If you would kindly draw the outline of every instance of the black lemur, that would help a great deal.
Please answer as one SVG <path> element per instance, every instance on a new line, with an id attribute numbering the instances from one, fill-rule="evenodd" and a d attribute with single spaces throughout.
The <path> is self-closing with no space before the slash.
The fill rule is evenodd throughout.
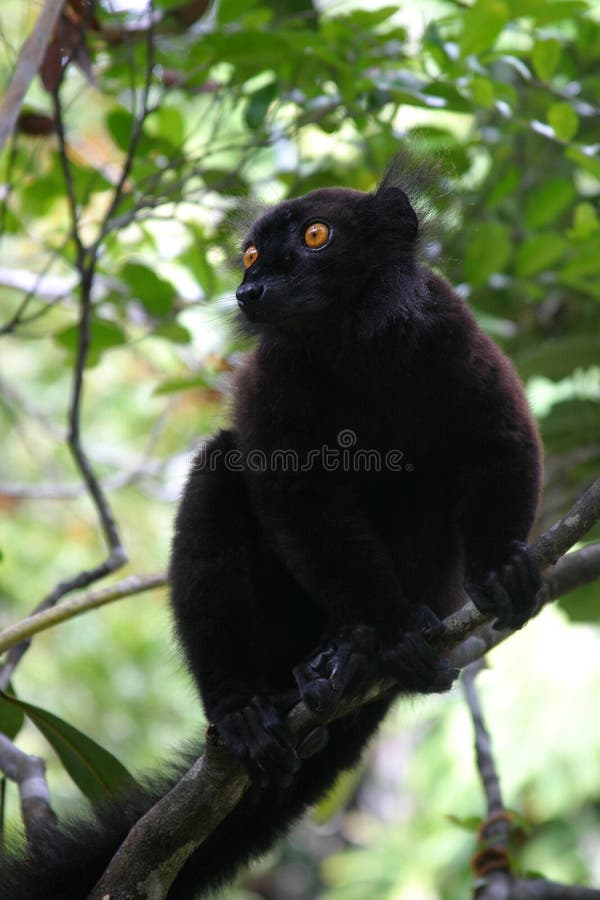
<path id="1" fill-rule="evenodd" d="M 524 544 L 535 514 L 540 486 L 540 443 L 519 382 L 508 360 L 479 327 L 470 311 L 446 282 L 417 261 L 420 222 L 405 192 L 386 179 L 374 193 L 325 188 L 276 206 L 258 219 L 243 245 L 244 277 L 236 292 L 241 314 L 259 339 L 236 377 L 231 429 L 220 432 L 202 448 L 193 464 L 177 517 L 170 569 L 173 610 L 177 634 L 209 719 L 228 746 L 247 763 L 255 786 L 181 870 L 168 898 L 188 900 L 231 877 L 241 864 L 266 850 L 296 816 L 323 794 L 340 771 L 354 764 L 391 703 L 389 696 L 329 725 L 303 762 L 282 722 L 282 698 L 303 699 L 317 712 L 330 714 L 341 696 L 380 675 L 395 676 L 398 694 L 446 691 L 457 673 L 431 649 L 431 636 L 439 632 L 439 621 L 470 595 L 480 609 L 495 616 L 499 624 L 519 627 L 533 611 L 540 575 Z M 100 812 L 100 824 L 80 824 L 47 842 L 33 860 L 5 865 L 0 893 L 12 900 L 81 900 L 95 883 L 132 824 L 170 785 L 159 782 Z"/>

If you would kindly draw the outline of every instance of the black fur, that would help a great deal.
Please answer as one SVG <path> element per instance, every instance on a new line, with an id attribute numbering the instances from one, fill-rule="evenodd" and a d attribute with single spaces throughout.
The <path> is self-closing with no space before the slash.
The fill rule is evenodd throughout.
<path id="1" fill-rule="evenodd" d="M 464 602 L 466 588 L 481 608 L 498 616 L 500 625 L 520 626 L 532 612 L 540 575 L 523 545 L 537 509 L 541 469 L 539 440 L 520 385 L 511 366 L 445 281 L 418 264 L 419 221 L 405 192 L 388 180 L 374 195 L 339 189 L 316 191 L 276 207 L 258 219 L 245 245 L 256 245 L 259 256 L 246 272 L 237 293 L 249 328 L 260 337 L 237 378 L 232 428 L 217 435 L 201 450 L 193 466 L 178 514 L 170 572 L 177 633 L 209 718 L 233 751 L 247 762 L 255 786 L 183 869 L 168 897 L 183 900 L 230 877 L 242 863 L 259 854 L 357 758 L 386 711 L 389 700 L 366 706 L 357 715 L 337 721 L 316 733 L 299 749 L 282 725 L 283 708 L 300 697 L 326 718 L 342 697 L 377 675 L 394 674 L 401 693 L 447 690 L 456 674 L 433 653 L 429 641 L 440 629 L 439 620 Z M 4 894 L 16 900 L 78 900 L 86 894 L 137 817 L 166 786 L 105 813 L 103 827 L 79 826 L 61 849 L 49 850 L 26 871 L 20 863 L 3 877 Z M 330 227 L 329 241 L 317 250 L 302 241 L 308 224 L 318 221 Z"/>

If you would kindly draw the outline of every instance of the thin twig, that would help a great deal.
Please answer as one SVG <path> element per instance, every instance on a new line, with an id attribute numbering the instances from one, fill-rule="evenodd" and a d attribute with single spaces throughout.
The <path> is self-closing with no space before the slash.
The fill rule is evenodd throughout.
<path id="1" fill-rule="evenodd" d="M 67 148 L 66 134 L 62 111 L 62 104 L 60 98 L 60 83 L 52 93 L 53 108 L 59 147 L 59 156 L 65 184 L 71 222 L 71 236 L 76 248 L 76 267 L 82 279 L 85 270 L 86 260 L 86 250 L 81 239 L 79 227 L 79 218 L 75 188 L 71 164 L 68 157 Z"/>
<path id="2" fill-rule="evenodd" d="M 480 659 L 466 667 L 463 672 L 461 682 L 472 720 L 475 739 L 476 764 L 486 799 L 487 816 L 479 831 L 479 850 L 471 862 L 474 873 L 479 879 L 484 878 L 486 882 L 475 889 L 475 896 L 481 900 L 496 900 L 509 895 L 510 875 L 509 854 L 510 818 L 505 809 L 502 797 L 499 776 L 493 756 L 491 738 L 483 716 L 483 712 L 475 682 L 477 675 L 485 666 L 484 660 Z"/>
<path id="3" fill-rule="evenodd" d="M 109 206 L 104 216 L 99 235 L 90 251 L 93 263 L 97 257 L 100 246 L 111 229 L 110 222 L 122 199 L 126 184 L 130 176 L 139 142 L 141 138 L 145 121 L 149 113 L 149 101 L 154 65 L 154 27 L 151 23 L 146 34 L 146 69 L 144 86 L 142 92 L 141 107 L 138 114 L 135 118 L 124 163 Z"/>
<path id="4" fill-rule="evenodd" d="M 0 482 L 0 498 L 15 498 L 29 500 L 52 501 L 74 500 L 86 493 L 86 488 L 78 483 L 69 484 L 55 483 L 10 483 Z M 155 478 L 164 470 L 166 463 L 161 460 L 149 460 L 125 470 L 118 471 L 102 480 L 104 490 L 117 490 L 147 478 Z"/>
<path id="5" fill-rule="evenodd" d="M 44 307 L 26 318 L 24 314 L 27 307 L 34 298 L 38 298 L 40 294 L 40 289 L 45 277 L 57 258 L 63 259 L 63 251 L 68 243 L 68 238 L 62 246 L 52 249 L 40 272 L 32 277 L 35 279 L 21 300 L 16 310 L 7 322 L 0 327 L 0 336 L 13 333 L 19 325 L 33 321 L 50 311 L 56 303 L 71 293 L 71 288 L 66 289 L 63 293 L 56 293 L 48 299 Z M 21 287 L 17 284 L 8 282 L 8 286 Z"/>
<path id="6" fill-rule="evenodd" d="M 472 719 L 474 732 L 477 768 L 480 775 L 487 803 L 487 816 L 494 816 L 505 812 L 500 785 L 499 776 L 494 762 L 490 735 L 486 725 L 475 681 L 476 677 L 485 666 L 482 659 L 467 666 L 462 674 L 461 683 Z M 501 835 L 506 849 L 507 828 L 501 828 Z"/>

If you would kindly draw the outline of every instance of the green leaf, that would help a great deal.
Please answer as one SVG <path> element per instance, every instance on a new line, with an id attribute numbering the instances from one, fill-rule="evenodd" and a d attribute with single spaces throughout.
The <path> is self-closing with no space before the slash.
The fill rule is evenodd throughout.
<path id="1" fill-rule="evenodd" d="M 193 255 L 191 251 L 189 255 L 185 259 L 193 275 L 204 293 L 205 299 L 211 298 L 214 294 L 218 285 L 218 280 L 213 267 L 201 247 L 195 252 L 193 261 L 189 258 Z"/>
<path id="2" fill-rule="evenodd" d="M 520 16 L 529 16 L 534 15 L 540 4 L 548 2 L 548 0 L 507 0 L 510 12 L 511 18 L 517 18 Z"/>
<path id="3" fill-rule="evenodd" d="M 167 379 L 156 386 L 153 392 L 154 395 L 160 395 L 169 394 L 191 389 L 204 388 L 213 388 L 212 379 L 205 373 L 201 373 L 193 376 Z"/>
<path id="4" fill-rule="evenodd" d="M 569 277 L 573 275 L 579 275 L 600 274 L 600 252 L 597 238 L 593 236 L 584 242 L 580 243 L 568 262 L 560 269 L 559 277 Z"/>
<path id="5" fill-rule="evenodd" d="M 276 19 L 287 19 L 293 16 L 299 16 L 305 14 L 315 14 L 315 8 L 311 0 L 263 0 L 266 6 L 270 7 L 274 12 Z"/>
<path id="6" fill-rule="evenodd" d="M 0 732 L 4 734 L 11 740 L 15 738 L 21 729 L 24 722 L 25 716 L 23 710 L 11 703 L 4 703 L 0 696 Z M 11 686 L 7 694 L 14 698 L 14 693 Z"/>
<path id="7" fill-rule="evenodd" d="M 511 17 L 516 19 L 522 17 L 532 18 L 537 25 L 558 21 L 564 18 L 571 18 L 575 16 L 581 11 L 588 8 L 585 0 L 507 0 L 511 13 Z"/>
<path id="8" fill-rule="evenodd" d="M 593 175 L 596 179 L 600 180 L 600 159 L 596 152 L 585 152 L 576 147 L 568 147 L 565 151 L 565 155 L 571 160 L 579 165 L 583 169 Z"/>
<path id="9" fill-rule="evenodd" d="M 95 365 L 99 360 L 103 351 L 125 344 L 127 339 L 125 334 L 121 328 L 113 322 L 99 317 L 93 317 L 90 324 L 90 346 L 87 363 L 90 367 Z M 54 340 L 71 355 L 75 354 L 79 339 L 80 327 L 73 325 L 54 333 Z"/>
<path id="10" fill-rule="evenodd" d="M 159 139 L 176 148 L 181 149 L 185 141 L 186 129 L 186 125 L 182 111 L 173 106 L 169 106 L 162 104 L 159 108 L 155 110 L 149 115 L 144 124 L 144 128 L 148 135 L 154 138 Z"/>
<path id="11" fill-rule="evenodd" d="M 571 204 L 576 196 L 576 192 L 573 183 L 564 177 L 551 177 L 545 179 L 528 194 L 525 204 L 525 224 L 530 228 L 536 228 L 554 223 L 558 218 Z"/>
<path id="12" fill-rule="evenodd" d="M 460 46 L 462 55 L 478 54 L 484 51 L 492 49 L 496 39 L 509 19 L 509 9 L 507 3 L 502 0 L 475 0 L 474 4 L 467 10 L 463 17 L 463 30 L 460 40 Z"/>
<path id="13" fill-rule="evenodd" d="M 538 234 L 525 240 L 519 247 L 517 254 L 515 266 L 515 274 L 519 277 L 527 277 L 550 267 L 562 257 L 568 244 L 563 238 L 556 234 L 555 233 Z"/>
<path id="14" fill-rule="evenodd" d="M 509 319 L 504 319 L 486 312 L 471 303 L 471 309 L 476 317 L 478 322 L 487 333 L 498 338 L 508 338 L 513 337 L 517 329 L 515 322 Z"/>
<path id="15" fill-rule="evenodd" d="M 490 79 L 484 78 L 480 76 L 474 76 L 471 80 L 470 86 L 472 99 L 476 104 L 485 108 L 492 108 L 495 100 L 495 94 L 493 85 Z"/>
<path id="16" fill-rule="evenodd" d="M 459 816 L 452 814 L 445 816 L 450 822 L 465 830 L 473 833 L 478 831 L 482 822 L 481 818 L 477 816 Z"/>
<path id="17" fill-rule="evenodd" d="M 590 584 L 579 587 L 570 592 L 558 600 L 558 605 L 567 615 L 572 622 L 585 623 L 593 623 L 598 624 L 600 620 L 600 583 L 596 581 Z"/>
<path id="18" fill-rule="evenodd" d="M 207 187 L 218 192 L 240 196 L 245 196 L 248 192 L 248 185 L 239 174 L 232 170 L 220 169 L 201 169 L 200 174 Z"/>
<path id="19" fill-rule="evenodd" d="M 583 0 L 549 0 L 539 0 L 534 11 L 533 16 L 536 25 L 543 25 L 548 24 L 566 19 L 576 20 L 578 16 L 589 12 L 589 8 L 588 3 Z M 514 0 L 518 7 L 522 0 Z"/>
<path id="20" fill-rule="evenodd" d="M 23 188 L 21 193 L 22 205 L 28 216 L 37 217 L 42 217 L 47 214 L 58 199 L 64 197 L 64 181 L 61 177 L 61 173 L 56 160 L 47 174 L 36 178 L 28 185 Z"/>
<path id="21" fill-rule="evenodd" d="M 590 65 L 595 67 L 597 60 L 600 56 L 600 22 L 594 22 L 589 18 L 580 18 L 577 24 L 577 34 L 575 40 L 575 49 L 580 64 Z"/>
<path id="22" fill-rule="evenodd" d="M 579 292 L 600 301 L 600 277 L 591 277 L 584 274 L 578 274 L 571 272 L 564 273 L 561 269 L 558 273 L 558 280 L 561 286 L 569 289 L 572 293 Z"/>
<path id="23" fill-rule="evenodd" d="M 563 336 L 542 341 L 527 349 L 515 357 L 515 362 L 523 380 L 535 375 L 542 375 L 550 379 L 559 380 L 571 374 L 576 368 L 585 368 L 599 364 L 600 358 L 600 334 L 589 333 L 578 335 Z"/>
<path id="24" fill-rule="evenodd" d="M 106 117 L 106 125 L 113 139 L 119 148 L 125 152 L 128 151 L 135 126 L 135 120 L 131 113 L 123 109 L 114 109 L 109 112 Z M 142 142 L 138 146 L 138 151 L 147 151 L 152 147 L 147 140 Z"/>
<path id="25" fill-rule="evenodd" d="M 362 9 L 354 9 L 344 17 L 346 21 L 350 22 L 361 30 L 369 32 L 376 28 L 376 27 L 389 19 L 398 12 L 398 6 L 387 6 L 372 10 Z"/>
<path id="26" fill-rule="evenodd" d="M 534 829 L 532 822 L 521 813 L 513 808 L 507 807 L 506 811 L 510 816 L 511 820 L 509 824 L 510 830 L 513 831 L 517 829 L 521 830 L 525 835 L 529 835 L 533 833 Z"/>
<path id="27" fill-rule="evenodd" d="M 521 171 L 517 166 L 511 165 L 504 173 L 498 174 L 491 187 L 487 202 L 488 208 L 494 206 L 499 203 L 516 189 L 520 182 L 521 178 Z"/>
<path id="28" fill-rule="evenodd" d="M 561 44 L 557 38 L 549 38 L 544 40 L 539 40 L 534 43 L 532 53 L 533 65 L 536 73 L 541 80 L 545 81 L 549 81 L 557 66 L 560 60 L 562 51 Z"/>
<path id="29" fill-rule="evenodd" d="M 153 4 L 158 8 L 168 11 L 168 10 L 176 8 L 183 5 L 183 0 L 153 0 Z"/>
<path id="30" fill-rule="evenodd" d="M 57 754 L 66 770 L 79 789 L 94 803 L 108 799 L 118 793 L 125 784 L 133 782 L 133 778 L 124 766 L 110 753 L 84 734 L 48 711 L 24 702 L 0 691 L 0 706 L 10 706 L 19 710 L 38 728 Z"/>
<path id="31" fill-rule="evenodd" d="M 440 81 L 433 81 L 418 95 L 423 98 L 439 98 L 444 101 L 443 108 L 457 112 L 466 112 L 470 113 L 472 110 L 472 105 L 453 85 Z"/>
<path id="32" fill-rule="evenodd" d="M 192 339 L 192 334 L 186 327 L 176 322 L 168 322 L 159 326 L 153 331 L 153 335 L 170 341 L 174 343 L 185 344 L 191 343 Z"/>
<path id="33" fill-rule="evenodd" d="M 566 102 L 560 102 L 554 104 L 549 108 L 547 118 L 557 137 L 566 142 L 570 141 L 576 134 L 579 126 L 579 117 L 571 105 Z"/>
<path id="34" fill-rule="evenodd" d="M 581 202 L 575 208 L 574 214 L 573 227 L 567 233 L 570 238 L 575 239 L 584 239 L 589 237 L 600 229 L 600 223 L 596 208 L 590 202 Z"/>
<path id="35" fill-rule="evenodd" d="M 201 287 L 206 298 L 212 297 L 217 287 L 217 277 L 213 267 L 207 257 L 207 249 L 202 230 L 194 226 L 188 226 L 193 236 L 193 243 L 179 256 L 177 261 L 188 269 L 196 281 Z"/>
<path id="36" fill-rule="evenodd" d="M 474 285 L 483 285 L 491 275 L 504 269 L 510 257 L 512 250 L 512 244 L 509 229 L 505 226 L 497 222 L 487 222 L 482 224 L 470 238 L 467 247 L 465 262 L 465 273 L 469 282 Z"/>
<path id="37" fill-rule="evenodd" d="M 243 19 L 244 15 L 248 13 L 258 5 L 259 0 L 220 0 L 217 9 L 217 22 L 221 25 L 233 22 L 237 24 Z"/>
<path id="38" fill-rule="evenodd" d="M 267 36 L 262 30 L 254 32 L 248 28 L 240 31 L 216 32 L 204 37 L 205 46 L 212 51 L 215 61 L 223 62 L 228 61 L 239 71 L 246 72 L 253 75 L 257 75 L 257 61 L 260 60 L 260 72 L 268 69 L 279 70 L 292 56 L 292 62 L 296 54 L 293 46 L 281 32 L 270 32 Z"/>
<path id="39" fill-rule="evenodd" d="M 591 445 L 596 446 L 600 432 L 600 402 L 580 399 L 560 402 L 553 406 L 551 412 L 541 421 L 541 431 L 545 446 L 555 452 L 572 451 L 574 446 L 580 448 Z"/>
<path id="40" fill-rule="evenodd" d="M 251 95 L 243 117 L 251 130 L 258 130 L 263 124 L 271 102 L 276 98 L 278 91 L 278 87 L 276 82 L 271 82 L 257 90 Z"/>
<path id="41" fill-rule="evenodd" d="M 128 284 L 133 296 L 139 300 L 151 316 L 162 317 L 171 313 L 176 296 L 176 292 L 172 284 L 159 276 L 149 267 L 141 263 L 129 262 L 124 265 L 120 273 L 121 278 Z"/>

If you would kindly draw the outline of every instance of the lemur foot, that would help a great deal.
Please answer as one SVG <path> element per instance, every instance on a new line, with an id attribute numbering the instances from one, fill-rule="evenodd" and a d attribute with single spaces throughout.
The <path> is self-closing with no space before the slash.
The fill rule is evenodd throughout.
<path id="1" fill-rule="evenodd" d="M 302 698 L 316 715 L 327 720 L 343 698 L 355 696 L 369 683 L 389 675 L 397 680 L 396 691 L 410 693 L 434 693 L 449 690 L 460 671 L 450 666 L 447 660 L 439 657 L 430 642 L 443 632 L 443 625 L 432 610 L 422 605 L 415 610 L 409 622 L 409 630 L 400 635 L 397 640 L 383 640 L 377 636 L 375 629 L 367 626 L 355 626 L 342 629 L 334 640 L 308 660 L 293 670 Z"/>
<path id="2" fill-rule="evenodd" d="M 294 668 L 293 672 L 302 699 L 317 716 L 326 719 L 335 711 L 343 697 L 355 695 L 367 681 L 374 678 L 377 674 L 376 647 L 376 638 L 374 629 L 364 626 L 349 626 L 340 630 L 334 639 L 316 652 L 316 654 Z"/>
<path id="3" fill-rule="evenodd" d="M 444 633 L 444 626 L 436 614 L 427 605 L 418 605 L 410 617 L 408 629 L 395 643 L 382 646 L 382 662 L 385 673 L 397 678 L 397 691 L 404 693 L 436 693 L 448 691 L 459 674 L 459 670 L 451 666 L 447 659 L 440 656 L 430 643 Z"/>
<path id="4" fill-rule="evenodd" d="M 493 627 L 499 631 L 506 628 L 519 629 L 530 618 L 536 607 L 536 597 L 541 585 L 541 577 L 538 565 L 525 542 L 515 541 L 511 545 L 511 554 L 504 565 L 489 574 L 481 586 L 471 589 L 470 595 L 475 605 L 482 613 L 497 616 Z"/>
<path id="5" fill-rule="evenodd" d="M 288 732 L 279 711 L 271 699 L 258 693 L 244 706 L 238 710 L 226 714 L 214 723 L 216 730 L 232 752 L 246 764 L 252 781 L 263 787 L 270 785 L 285 788 L 291 785 L 300 766 L 300 759 L 291 736 Z"/>

